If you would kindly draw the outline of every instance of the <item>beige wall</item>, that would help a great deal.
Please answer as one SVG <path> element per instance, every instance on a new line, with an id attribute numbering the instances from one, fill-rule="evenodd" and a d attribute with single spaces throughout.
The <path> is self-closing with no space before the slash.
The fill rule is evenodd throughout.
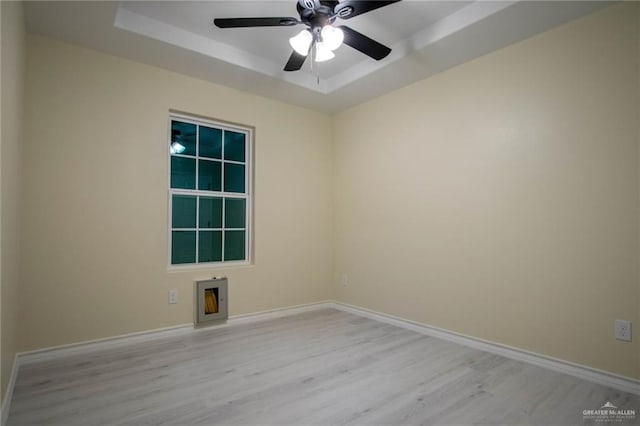
<path id="1" fill-rule="evenodd" d="M 458 67 L 332 117 L 37 36 L 28 36 L 22 237 L 20 351 L 191 322 L 192 280 L 225 274 L 230 277 L 230 314 L 246 313 L 331 298 L 483 338 L 638 378 L 640 346 L 613 339 L 613 319 L 640 320 L 639 252 L 639 137 L 638 5 L 615 6 Z M 169 108 L 256 126 L 255 266 L 244 268 L 166 272 L 167 216 L 166 120 Z M 178 289 L 180 304 L 167 305 L 167 290 Z M 339 285 L 341 274 L 349 274 L 348 287 Z"/>
<path id="2" fill-rule="evenodd" d="M 324 300 L 330 296 L 331 246 L 331 144 L 324 131 L 331 126 L 328 116 L 115 57 L 37 36 L 28 36 L 25 143 L 22 290 L 20 347 L 21 351 L 192 322 L 193 280 L 228 275 L 230 314 L 234 315 Z M 167 122 L 169 109 L 173 109 L 255 126 L 255 265 L 248 267 L 167 272 Z M 179 290 L 179 304 L 169 306 L 166 295 L 171 288 Z"/>
<path id="3" fill-rule="evenodd" d="M 17 346 L 19 264 L 20 192 L 20 171 L 22 144 L 23 88 L 25 40 L 22 3 L 1 1 L 0 4 L 1 12 L 1 107 L 0 174 L 0 230 L 1 240 L 0 255 L 1 343 L 0 395 L 4 398 L 6 388 L 10 375 Z"/>
<path id="4" fill-rule="evenodd" d="M 335 210 L 334 281 L 339 300 L 443 328 L 638 378 L 638 330 L 634 344 L 614 340 L 613 325 L 616 317 L 639 322 L 638 230 L 638 4 L 626 4 L 612 7 L 488 55 L 339 114 L 335 121 Z M 341 274 L 348 273 L 349 285 L 343 288 L 339 283 Z"/>

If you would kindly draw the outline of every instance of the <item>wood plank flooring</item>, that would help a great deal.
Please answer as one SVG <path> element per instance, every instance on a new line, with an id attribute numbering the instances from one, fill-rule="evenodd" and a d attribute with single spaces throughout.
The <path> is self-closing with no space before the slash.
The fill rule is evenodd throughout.
<path id="1" fill-rule="evenodd" d="M 20 367 L 8 420 L 8 426 L 31 425 L 338 425 L 382 425 L 551 424 L 572 425 L 585 424 L 582 413 L 586 409 L 598 409 L 608 401 L 622 409 L 635 409 L 640 416 L 639 397 L 541 368 L 430 337 L 390 325 L 331 309 L 325 309 L 282 318 L 154 339 L 150 342 L 128 344 L 122 347 L 97 350 L 89 355 L 76 355 Z"/>

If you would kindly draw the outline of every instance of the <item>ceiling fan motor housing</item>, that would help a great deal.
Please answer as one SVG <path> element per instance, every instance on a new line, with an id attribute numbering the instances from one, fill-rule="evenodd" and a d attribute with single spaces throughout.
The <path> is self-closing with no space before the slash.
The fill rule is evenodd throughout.
<path id="1" fill-rule="evenodd" d="M 313 8 L 307 8 L 301 5 L 300 2 L 312 1 L 310 0 L 299 0 L 297 7 L 301 22 L 312 28 L 325 26 L 331 24 L 335 20 L 335 16 L 333 12 L 333 4 L 338 2 L 315 2 L 318 4 Z"/>

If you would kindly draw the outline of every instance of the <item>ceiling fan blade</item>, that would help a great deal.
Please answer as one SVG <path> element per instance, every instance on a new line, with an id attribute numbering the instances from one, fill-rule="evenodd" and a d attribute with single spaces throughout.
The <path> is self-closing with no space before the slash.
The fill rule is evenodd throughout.
<path id="1" fill-rule="evenodd" d="M 267 27 L 290 26 L 296 25 L 299 23 L 298 19 L 290 17 L 268 17 L 266 18 L 218 18 L 214 19 L 214 24 L 220 28 L 233 28 L 256 27 Z"/>
<path id="2" fill-rule="evenodd" d="M 295 71 L 300 70 L 305 61 L 307 56 L 305 56 L 301 55 L 294 50 L 291 55 L 284 69 L 286 71 Z"/>
<path id="3" fill-rule="evenodd" d="M 334 12 L 336 15 L 343 19 L 349 19 L 356 16 L 400 1 L 401 0 L 377 1 L 368 1 L 346 0 L 341 2 L 335 7 Z"/>
<path id="4" fill-rule="evenodd" d="M 384 58 L 391 52 L 390 48 L 370 38 L 347 26 L 337 26 L 344 32 L 344 44 L 345 44 L 377 60 L 380 60 Z"/>

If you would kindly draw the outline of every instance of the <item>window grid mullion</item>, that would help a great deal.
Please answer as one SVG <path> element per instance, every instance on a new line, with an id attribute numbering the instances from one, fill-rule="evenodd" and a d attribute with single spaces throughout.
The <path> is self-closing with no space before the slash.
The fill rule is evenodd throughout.
<path id="1" fill-rule="evenodd" d="M 249 170 L 248 161 L 250 153 L 248 145 L 246 144 L 247 136 L 245 133 L 245 143 L 244 158 L 243 158 L 245 165 L 244 169 L 245 173 L 244 186 L 244 193 L 248 194 L 249 184 L 250 186 L 249 177 Z M 245 198 L 244 204 L 245 208 L 244 210 L 245 220 L 244 225 L 245 229 L 248 228 L 248 221 L 250 220 L 249 211 L 249 199 Z M 248 260 L 249 254 L 249 232 L 245 230 L 245 237 L 244 258 Z"/>
<path id="2" fill-rule="evenodd" d="M 248 197 L 248 195 L 244 193 L 223 192 L 209 191 L 200 191 L 184 189 L 171 189 L 172 193 L 179 195 L 195 196 L 214 197 L 222 197 L 236 199 L 244 199 Z"/>
<path id="3" fill-rule="evenodd" d="M 225 144 L 226 130 L 223 130 L 222 134 L 221 149 L 221 192 L 225 192 L 225 184 L 224 180 L 225 174 Z"/>
<path id="4" fill-rule="evenodd" d="M 225 234 L 226 224 L 225 220 L 226 210 L 226 198 L 222 198 L 222 222 L 221 241 L 222 245 L 221 249 L 222 257 L 222 261 L 225 261 Z"/>
<path id="5" fill-rule="evenodd" d="M 222 245 L 221 250 L 222 262 L 226 261 L 225 252 L 225 239 L 226 231 L 225 233 L 226 223 L 226 197 L 222 197 L 222 220 L 221 243 Z M 225 174 L 225 140 L 227 131 L 223 129 L 222 133 L 221 150 L 221 192 L 225 192 L 225 184 L 224 180 Z"/>
<path id="6" fill-rule="evenodd" d="M 210 157 L 212 158 L 185 154 L 180 154 L 174 153 L 176 154 L 171 154 L 171 156 L 175 157 L 191 159 L 199 159 L 207 161 L 216 162 L 222 162 L 222 161 L 234 164 L 243 165 L 247 164 L 245 162 L 233 160 L 224 160 L 220 158 Z"/>
<path id="7" fill-rule="evenodd" d="M 199 195 L 196 198 L 196 225 L 195 223 L 196 229 L 196 263 L 200 263 L 199 260 L 199 240 L 200 236 L 199 221 L 200 199 Z"/>
<path id="8" fill-rule="evenodd" d="M 196 238 L 195 245 L 196 243 L 195 252 L 196 256 L 195 261 L 196 264 L 200 263 L 199 260 L 199 243 L 200 233 L 198 229 L 199 227 L 199 212 L 200 196 L 196 196 L 196 221 L 195 225 L 196 229 Z M 199 144 L 200 146 L 199 134 L 200 126 L 196 124 L 196 186 L 196 190 L 200 189 L 199 188 Z"/>

